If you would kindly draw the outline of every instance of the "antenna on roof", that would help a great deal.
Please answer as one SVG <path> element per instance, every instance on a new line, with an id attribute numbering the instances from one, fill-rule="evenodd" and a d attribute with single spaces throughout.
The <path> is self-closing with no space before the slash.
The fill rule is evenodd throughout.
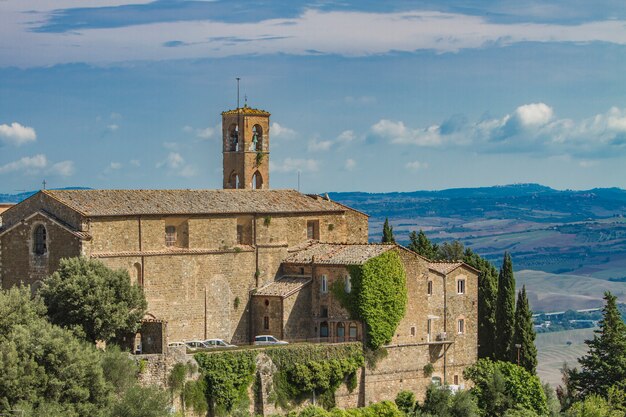
<path id="1" fill-rule="evenodd" d="M 239 91 L 241 89 L 239 88 L 240 82 L 240 77 L 236 77 L 237 83 L 237 108 L 239 108 L 240 102 L 240 95 Z"/>

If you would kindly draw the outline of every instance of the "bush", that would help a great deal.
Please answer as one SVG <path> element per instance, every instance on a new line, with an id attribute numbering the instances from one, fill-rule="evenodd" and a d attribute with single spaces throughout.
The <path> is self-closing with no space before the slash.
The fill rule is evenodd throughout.
<path id="1" fill-rule="evenodd" d="M 410 391 L 402 391 L 397 394 L 395 401 L 396 406 L 397 404 L 398 409 L 407 414 L 411 413 L 414 410 L 416 402 L 415 394 Z"/>
<path id="2" fill-rule="evenodd" d="M 624 412 L 615 409 L 603 398 L 597 395 L 593 394 L 586 397 L 584 401 L 575 402 L 569 410 L 565 414 L 566 417 L 624 417 Z"/>
<path id="3" fill-rule="evenodd" d="M 170 415 L 169 410 L 169 402 L 165 392 L 155 387 L 148 387 L 134 386 L 126 392 L 121 401 L 113 407 L 110 417 L 166 417 Z"/>

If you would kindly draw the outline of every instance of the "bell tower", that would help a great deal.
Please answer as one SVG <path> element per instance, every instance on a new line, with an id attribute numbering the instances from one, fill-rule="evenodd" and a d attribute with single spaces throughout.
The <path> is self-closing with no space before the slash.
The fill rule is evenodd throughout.
<path id="1" fill-rule="evenodd" d="M 269 121 L 270 113 L 263 110 L 251 108 L 246 105 L 242 107 L 222 112 L 223 154 L 223 189 L 269 189 Z"/>

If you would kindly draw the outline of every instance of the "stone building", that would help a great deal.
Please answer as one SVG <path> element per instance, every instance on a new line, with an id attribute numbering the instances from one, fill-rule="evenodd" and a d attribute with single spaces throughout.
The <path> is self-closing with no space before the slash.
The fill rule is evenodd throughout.
<path id="1" fill-rule="evenodd" d="M 398 245 L 368 244 L 368 215 L 323 197 L 302 194 L 294 190 L 269 190 L 270 113 L 246 107 L 223 112 L 223 190 L 43 190 L 0 214 L 0 281 L 3 288 L 26 283 L 35 288 L 67 257 L 83 256 L 103 261 L 108 267 L 127 269 L 133 281 L 142 287 L 148 302 L 147 323 L 166 322 L 164 342 L 196 339 L 221 338 L 235 344 L 251 342 L 256 334 L 270 334 L 290 341 L 343 342 L 363 339 L 363 323 L 350 317 L 328 289 L 338 280 L 350 292 L 349 265 L 359 265 L 385 252 L 398 251 L 406 271 L 408 296 L 407 312 L 388 348 L 389 356 L 374 370 L 366 370 L 366 402 L 392 398 L 403 388 L 422 392 L 431 381 L 462 386 L 462 369 L 477 359 L 477 271 L 462 263 L 434 263 Z M 346 393 L 343 400 L 345 405 L 356 404 L 357 400 Z M 423 369 L 430 362 L 432 372 Z"/>

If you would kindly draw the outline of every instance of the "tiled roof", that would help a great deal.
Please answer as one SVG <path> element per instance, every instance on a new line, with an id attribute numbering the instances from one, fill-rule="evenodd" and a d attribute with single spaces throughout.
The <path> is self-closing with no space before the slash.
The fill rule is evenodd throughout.
<path id="1" fill-rule="evenodd" d="M 432 262 L 428 264 L 429 268 L 444 275 L 445 275 L 465 264 L 462 262 Z"/>
<path id="2" fill-rule="evenodd" d="M 181 248 L 171 247 L 155 250 L 131 251 L 101 252 L 95 252 L 90 254 L 91 259 L 92 258 L 130 257 L 147 256 L 178 255 L 190 255 L 213 254 L 231 253 L 250 252 L 254 251 L 253 247 L 249 245 L 238 245 L 232 248 L 218 249 L 186 248 Z"/>
<path id="3" fill-rule="evenodd" d="M 298 291 L 303 287 L 311 282 L 312 280 L 310 276 L 284 276 L 258 289 L 255 295 L 260 296 L 279 296 L 284 298 L 289 296 Z"/>
<path id="4" fill-rule="evenodd" d="M 396 247 L 395 245 L 375 244 L 339 244 L 317 243 L 309 243 L 309 245 L 295 249 L 283 262 L 287 263 L 302 264 L 311 263 L 313 259 L 315 264 L 346 265 L 360 265 L 368 260 L 392 249 Z"/>
<path id="5" fill-rule="evenodd" d="M 45 190 L 41 192 L 55 199 L 86 216 L 117 216 L 134 215 L 193 214 L 258 213 L 262 214 L 285 213 L 341 212 L 346 210 L 330 201 L 311 198 L 294 190 L 240 190 Z"/>
<path id="6" fill-rule="evenodd" d="M 248 114 L 255 115 L 270 116 L 270 113 L 266 111 L 261 109 L 257 109 L 249 107 L 245 104 L 244 107 L 242 107 L 222 112 L 222 115 L 235 114 Z"/>

